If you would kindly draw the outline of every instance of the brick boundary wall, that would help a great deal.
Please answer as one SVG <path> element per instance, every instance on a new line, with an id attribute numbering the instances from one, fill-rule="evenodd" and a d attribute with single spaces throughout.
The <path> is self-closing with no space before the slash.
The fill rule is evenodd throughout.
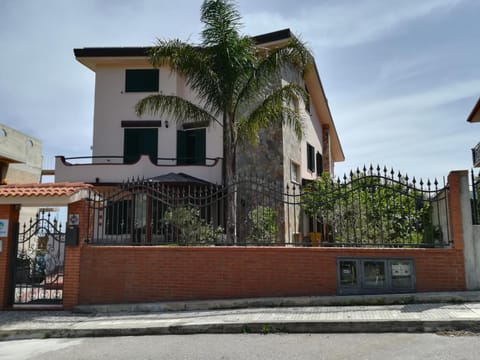
<path id="1" fill-rule="evenodd" d="M 4 309 L 8 307 L 8 301 L 11 270 L 11 259 L 10 257 L 13 245 L 14 228 L 14 224 L 18 223 L 19 215 L 19 205 L 0 205 L 0 219 L 9 219 L 8 237 L 4 237 L 0 238 L 2 241 L 2 250 L 0 253 L 0 310 Z"/>
<path id="2" fill-rule="evenodd" d="M 444 249 L 389 249 L 345 248 L 231 247 L 105 247 L 88 245 L 84 241 L 87 237 L 88 212 L 85 200 L 69 204 L 69 214 L 80 214 L 79 245 L 66 247 L 64 290 L 64 309 L 70 309 L 79 304 L 89 304 L 237 298 L 330 295 L 336 294 L 336 257 L 363 258 L 411 258 L 415 260 L 416 280 L 416 291 L 460 291 L 466 289 L 459 181 L 462 172 L 452 172 L 449 176 L 449 199 L 452 248 Z M 3 238 L 3 250 L 0 254 L 0 310 L 7 307 L 8 280 L 10 271 L 9 256 L 12 244 L 13 226 L 9 230 L 9 238 Z M 8 218 L 11 224 L 18 221 L 18 205 L 0 205 L 0 218 Z"/>
<path id="3" fill-rule="evenodd" d="M 79 304 L 93 304 L 213 299 L 264 297 L 336 295 L 336 259 L 340 256 L 371 258 L 413 258 L 416 263 L 416 291 L 459 291 L 465 289 L 463 252 L 454 249 L 373 249 L 317 248 L 278 248 L 189 247 L 185 248 L 163 247 L 81 247 Z"/>

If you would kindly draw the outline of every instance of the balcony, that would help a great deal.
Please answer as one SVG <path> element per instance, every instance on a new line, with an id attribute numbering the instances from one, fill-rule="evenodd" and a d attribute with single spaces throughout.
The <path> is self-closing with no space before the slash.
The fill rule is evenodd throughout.
<path id="1" fill-rule="evenodd" d="M 205 164 L 199 165 L 177 165 L 177 158 L 158 158 L 156 164 L 152 163 L 148 155 L 142 155 L 138 161 L 134 163 L 124 163 L 123 156 L 110 156 L 78 157 L 66 158 L 63 156 L 56 156 L 55 163 L 55 182 L 75 182 L 98 183 L 120 183 L 129 179 L 145 178 L 146 179 L 171 173 L 184 173 L 211 183 L 218 184 L 222 184 L 222 158 L 206 158 Z"/>
<path id="2" fill-rule="evenodd" d="M 473 166 L 476 167 L 480 167 L 480 143 L 478 143 L 472 150 Z"/>

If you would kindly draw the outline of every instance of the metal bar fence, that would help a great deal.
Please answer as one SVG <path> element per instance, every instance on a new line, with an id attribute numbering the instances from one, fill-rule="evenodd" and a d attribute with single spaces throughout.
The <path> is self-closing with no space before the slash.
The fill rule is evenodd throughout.
<path id="1" fill-rule="evenodd" d="M 448 221 L 447 186 L 439 187 L 437 181 L 418 181 L 390 170 L 370 167 L 355 171 L 340 179 L 333 180 L 326 176 L 317 181 L 285 185 L 256 177 L 241 176 L 225 186 L 189 184 L 168 184 L 141 180 L 131 181 L 105 191 L 92 191 L 89 200 L 90 220 L 88 241 L 95 245 L 128 245 L 213 246 L 217 245 L 256 246 L 330 246 L 353 247 L 447 247 L 451 245 Z M 227 207 L 232 201 L 234 205 L 234 218 L 235 230 L 233 238 L 227 236 Z"/>
<path id="2" fill-rule="evenodd" d="M 472 197 L 471 199 L 472 217 L 472 223 L 475 225 L 480 225 L 480 170 L 476 177 L 472 168 L 471 173 L 472 192 L 471 190 Z"/>

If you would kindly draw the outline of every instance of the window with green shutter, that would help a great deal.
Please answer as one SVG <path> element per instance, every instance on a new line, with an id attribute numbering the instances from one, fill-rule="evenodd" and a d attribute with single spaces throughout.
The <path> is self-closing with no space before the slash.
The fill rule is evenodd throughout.
<path id="1" fill-rule="evenodd" d="M 202 129 L 188 130 L 177 130 L 177 165 L 205 165 L 206 159 L 206 129 Z"/>
<path id="2" fill-rule="evenodd" d="M 126 128 L 124 131 L 124 163 L 129 164 L 137 162 L 139 160 L 141 155 L 149 155 L 151 161 L 155 164 L 157 163 L 158 143 L 158 128 Z"/>
<path id="3" fill-rule="evenodd" d="M 317 151 L 316 158 L 317 174 L 318 176 L 322 175 L 323 171 L 323 158 L 319 151 L 318 153 Z"/>
<path id="4" fill-rule="evenodd" d="M 313 146 L 307 143 L 307 167 L 309 171 L 314 172 L 315 170 L 315 150 Z"/>
<path id="5" fill-rule="evenodd" d="M 125 75 L 125 92 L 159 92 L 159 69 L 127 69 Z"/>

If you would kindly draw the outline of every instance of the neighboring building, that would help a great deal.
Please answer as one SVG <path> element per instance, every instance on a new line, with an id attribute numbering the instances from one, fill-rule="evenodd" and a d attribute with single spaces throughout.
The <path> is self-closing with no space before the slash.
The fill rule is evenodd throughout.
<path id="1" fill-rule="evenodd" d="M 0 175 L 2 184 L 19 183 L 17 184 L 32 183 L 39 183 L 41 179 L 42 167 L 42 143 L 38 140 L 34 138 L 4 125 L 0 124 Z"/>
<path id="2" fill-rule="evenodd" d="M 468 122 L 480 122 L 480 97 L 477 101 L 476 105 L 475 105 L 467 119 Z M 472 149 L 473 165 L 475 167 L 480 167 L 480 142 Z"/>
<path id="3" fill-rule="evenodd" d="M 0 173 L 2 185 L 9 184 L 29 184 L 41 182 L 42 168 L 42 145 L 41 141 L 7 126 L 0 124 Z M 19 222 L 22 224 L 26 223 L 38 213 L 39 207 L 22 207 Z"/>
<path id="4" fill-rule="evenodd" d="M 185 174 L 210 183 L 222 184 L 222 127 L 217 124 L 184 123 L 180 126 L 166 116 L 158 117 L 148 115 L 138 118 L 134 111 L 135 103 L 149 94 L 156 93 L 173 94 L 196 102 L 196 96 L 186 85 L 184 79 L 165 66 L 158 69 L 152 68 L 147 55 L 149 47 L 126 47 L 122 48 L 89 48 L 75 49 L 74 53 L 78 61 L 96 73 L 92 159 L 90 163 L 79 164 L 60 156 L 56 158 L 55 182 L 78 181 L 100 185 L 118 183 L 134 178 L 150 178 L 175 174 Z M 300 183 L 304 180 L 313 180 L 323 171 L 333 173 L 334 163 L 345 159 L 316 67 L 315 66 L 304 80 L 306 88 L 311 97 L 311 108 L 306 110 L 303 103 L 292 104 L 302 113 L 304 121 L 304 136 L 300 142 L 288 127 L 262 130 L 258 147 L 249 147 L 239 150 L 238 161 L 239 172 L 264 175 L 279 181 Z M 262 48 L 273 48 L 286 42 L 292 35 L 289 29 L 253 37 L 254 41 Z M 284 81 L 288 81 L 289 75 L 284 75 Z"/>

